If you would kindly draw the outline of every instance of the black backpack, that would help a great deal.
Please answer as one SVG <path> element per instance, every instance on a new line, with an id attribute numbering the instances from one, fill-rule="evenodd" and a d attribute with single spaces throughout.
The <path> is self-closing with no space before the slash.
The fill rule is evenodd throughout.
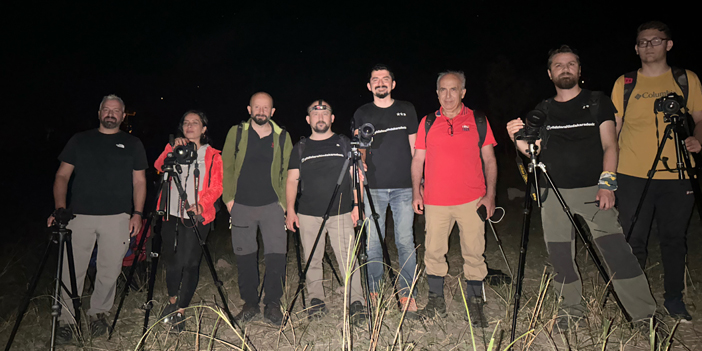
<path id="1" fill-rule="evenodd" d="M 475 110 L 474 113 L 475 122 L 477 126 L 477 130 L 479 135 L 479 141 L 478 146 L 480 150 L 483 145 L 486 136 L 487 130 L 487 121 L 485 113 L 483 111 Z M 427 114 L 425 121 L 425 148 L 426 146 L 426 139 L 429 131 L 436 119 L 438 110 Z"/>

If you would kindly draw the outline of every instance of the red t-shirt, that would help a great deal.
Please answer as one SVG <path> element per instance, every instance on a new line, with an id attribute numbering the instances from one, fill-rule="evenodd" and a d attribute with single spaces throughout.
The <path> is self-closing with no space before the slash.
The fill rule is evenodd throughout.
<path id="1" fill-rule="evenodd" d="M 475 200 L 485 195 L 486 189 L 478 144 L 479 137 L 473 111 L 463 105 L 459 114 L 452 119 L 447 118 L 440 109 L 441 115 L 437 117 L 431 128 L 425 143 L 425 116 L 419 124 L 415 145 L 415 149 L 426 149 L 424 172 L 424 203 L 428 205 L 449 206 L 464 204 Z M 488 122 L 483 145 L 497 145 Z M 453 128 L 453 135 L 449 134 Z"/>

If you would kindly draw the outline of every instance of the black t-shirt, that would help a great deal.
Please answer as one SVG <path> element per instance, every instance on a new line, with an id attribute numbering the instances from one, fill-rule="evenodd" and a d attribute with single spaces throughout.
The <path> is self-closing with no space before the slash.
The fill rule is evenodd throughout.
<path id="1" fill-rule="evenodd" d="M 577 188 L 597 185 L 602 170 L 603 160 L 603 150 L 600 135 L 599 125 L 606 121 L 615 119 L 614 114 L 616 110 L 611 101 L 606 95 L 601 95 L 595 117 L 591 111 L 589 105 L 591 92 L 583 89 L 578 96 L 566 102 L 558 102 L 554 100 L 550 103 L 544 130 L 542 148 L 540 159 L 546 166 L 555 184 L 560 188 Z M 545 182 L 541 182 L 541 187 L 546 186 Z"/>
<path id="2" fill-rule="evenodd" d="M 272 184 L 271 175 L 271 167 L 273 160 L 274 142 L 272 133 L 265 137 L 260 138 L 258 134 L 253 128 L 249 128 L 248 140 L 246 149 L 246 153 L 238 180 L 235 198 L 236 203 L 248 206 L 263 206 L 279 201 Z"/>
<path id="3" fill-rule="evenodd" d="M 324 216 L 328 206 L 346 157 L 344 150 L 350 150 L 350 142 L 336 134 L 326 140 L 316 140 L 306 139 L 304 150 L 300 159 L 300 143 L 296 144 L 292 150 L 288 169 L 300 169 L 301 192 L 298 204 L 298 213 L 313 216 Z M 337 195 L 334 200 L 330 215 L 336 215 L 351 212 L 353 205 L 353 197 L 350 174 L 347 169 Z M 347 143 L 346 148 L 342 147 L 342 143 Z M 338 205 L 341 198 L 341 207 Z"/>
<path id="4" fill-rule="evenodd" d="M 417 133 L 418 123 L 415 107 L 409 102 L 394 100 L 393 104 L 386 108 L 378 107 L 372 102 L 359 107 L 354 115 L 355 127 L 359 128 L 363 123 L 371 123 L 376 129 L 371 148 L 367 149 L 366 158 L 368 182 L 371 189 L 411 188 L 411 163 L 412 157 L 408 136 Z"/>
<path id="5" fill-rule="evenodd" d="M 59 160 L 74 166 L 74 178 L 71 190 L 72 199 L 70 206 L 75 214 L 94 215 L 111 215 L 123 213 L 131 213 L 133 206 L 133 170 L 146 170 L 148 165 L 143 145 L 139 139 L 131 135 L 121 131 L 115 134 L 104 134 L 95 129 L 76 134 L 70 139 L 59 156 Z"/>

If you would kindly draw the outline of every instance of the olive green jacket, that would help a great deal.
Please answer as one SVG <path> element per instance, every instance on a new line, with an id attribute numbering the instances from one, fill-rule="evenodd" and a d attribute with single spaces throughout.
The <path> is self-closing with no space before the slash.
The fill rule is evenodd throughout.
<path id="1" fill-rule="evenodd" d="M 247 121 L 241 123 L 242 130 L 238 153 L 236 152 L 237 144 L 237 135 L 240 125 L 233 126 L 228 133 L 222 153 L 223 167 L 223 192 L 222 199 L 225 204 L 235 199 L 237 188 L 238 180 L 246 153 L 248 141 L 249 129 L 251 125 L 251 118 Z M 286 209 L 286 194 L 287 170 L 291 152 L 293 147 L 289 134 L 275 123 L 272 121 L 269 122 L 273 128 L 273 161 L 271 165 L 271 174 L 272 186 L 278 198 L 279 203 L 284 210 Z M 281 163 L 281 155 L 280 138 L 281 132 L 285 132 L 285 138 Z"/>

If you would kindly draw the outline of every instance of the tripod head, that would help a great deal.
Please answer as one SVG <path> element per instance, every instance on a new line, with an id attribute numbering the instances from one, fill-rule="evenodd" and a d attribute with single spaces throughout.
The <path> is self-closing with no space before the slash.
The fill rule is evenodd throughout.
<path id="1" fill-rule="evenodd" d="M 54 224 L 53 226 L 54 230 L 61 229 L 65 229 L 70 220 L 76 217 L 72 212 L 72 210 L 64 208 L 60 208 L 55 210 L 53 214 L 54 218 Z"/>

